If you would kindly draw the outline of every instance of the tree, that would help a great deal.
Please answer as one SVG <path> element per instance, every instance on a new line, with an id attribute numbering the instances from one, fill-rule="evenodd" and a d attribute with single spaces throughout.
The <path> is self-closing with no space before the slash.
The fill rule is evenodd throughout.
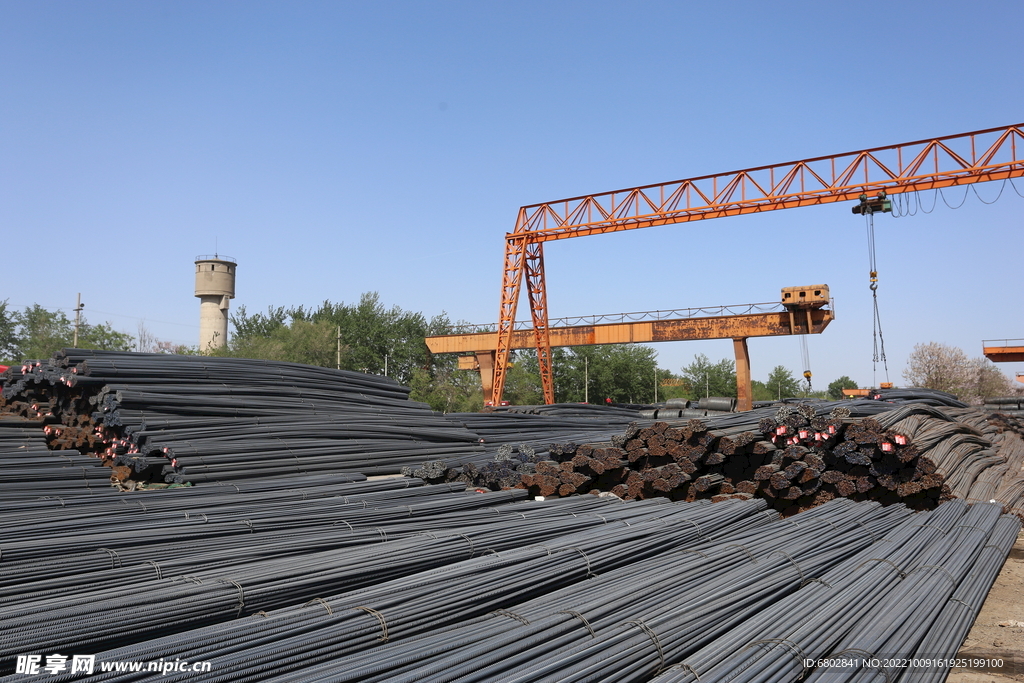
<path id="1" fill-rule="evenodd" d="M 536 354 L 531 350 L 517 350 L 510 355 L 509 363 L 506 373 L 504 393 L 504 398 L 514 405 L 531 405 L 542 404 L 544 400 L 537 364 Z M 553 365 L 557 368 L 558 358 L 554 352 L 562 349 L 553 349 Z"/>
<path id="2" fill-rule="evenodd" d="M 984 358 L 976 358 L 971 361 L 971 369 L 972 381 L 967 393 L 969 400 L 973 403 L 984 403 L 983 399 L 989 397 L 998 397 L 1011 395 L 1013 391 L 1011 380 L 990 361 Z"/>
<path id="3" fill-rule="evenodd" d="M 189 346 L 159 339 L 149 330 L 144 321 L 139 321 L 137 328 L 137 335 L 135 339 L 134 350 L 143 353 L 154 353 L 188 355 L 198 355 L 198 347 Z"/>
<path id="4" fill-rule="evenodd" d="M 9 311 L 8 306 L 8 301 L 5 300 L 0 303 L 0 361 L 7 361 L 3 364 L 8 364 L 20 359 L 19 345 L 17 331 L 17 320 L 16 313 Z"/>
<path id="5" fill-rule="evenodd" d="M 694 362 L 682 368 L 682 376 L 687 382 L 689 386 L 689 398 L 696 399 L 705 396 L 735 397 L 737 393 L 735 362 L 728 359 L 723 359 L 717 363 L 712 364 L 706 355 L 700 354 L 695 356 Z"/>
<path id="6" fill-rule="evenodd" d="M 983 358 L 969 359 L 961 349 L 937 343 L 916 344 L 902 375 L 911 385 L 950 393 L 969 403 L 980 404 L 986 396 L 1008 395 L 1011 391 L 1010 380 L 989 361 Z"/>
<path id="7" fill-rule="evenodd" d="M 87 324 L 83 316 L 81 321 L 78 339 L 78 348 L 85 349 L 95 349 L 121 351 L 132 351 L 135 345 L 135 339 L 129 334 L 115 330 L 110 323 L 94 325 Z"/>
<path id="8" fill-rule="evenodd" d="M 783 366 L 779 365 L 773 368 L 765 385 L 775 400 L 780 400 L 784 398 L 796 397 L 800 392 L 800 385 L 798 380 L 794 376 L 792 372 Z"/>
<path id="9" fill-rule="evenodd" d="M 428 322 L 422 314 L 403 310 L 398 305 L 389 309 L 382 304 L 376 292 L 363 293 L 357 305 L 324 301 L 318 308 L 294 307 L 269 307 L 266 313 L 250 314 L 241 306 L 231 319 L 235 331 L 226 348 L 214 351 L 216 355 L 284 360 L 344 369 L 386 375 L 408 385 L 416 368 L 429 368 L 434 362 L 423 340 L 426 335 L 450 333 L 452 326 L 444 314 Z"/>
<path id="10" fill-rule="evenodd" d="M 942 391 L 958 395 L 964 392 L 971 382 L 971 371 L 969 359 L 961 349 L 934 342 L 924 344 L 917 344 L 908 358 L 907 366 L 903 373 L 904 379 L 912 386 Z"/>
<path id="11" fill-rule="evenodd" d="M 774 401 L 778 400 L 775 395 L 768 387 L 765 383 L 757 380 L 752 380 L 751 384 L 753 401 Z"/>
<path id="12" fill-rule="evenodd" d="M 552 370 L 556 403 L 582 402 L 586 399 L 593 403 L 603 402 L 607 397 L 618 403 L 646 403 L 654 400 L 655 382 L 659 379 L 656 363 L 656 352 L 648 346 L 632 344 L 610 344 L 552 349 Z M 532 377 L 536 377 L 536 387 L 540 387 L 538 366 L 535 352 L 531 349 L 520 352 L 518 364 Z M 541 391 L 538 400 L 543 400 Z"/>
<path id="13" fill-rule="evenodd" d="M 427 403 L 433 410 L 446 413 L 459 412 L 476 412 L 483 408 L 484 400 L 481 386 L 476 373 L 458 370 L 457 366 L 453 367 L 448 363 L 432 369 L 415 368 L 409 385 L 412 390 L 409 398 Z"/>
<path id="14" fill-rule="evenodd" d="M 48 358 L 60 350 L 74 346 L 74 323 L 60 310 L 50 311 L 34 303 L 20 312 L 11 314 L 7 320 L 14 324 L 13 342 L 7 350 L 18 360 L 36 360 Z M 110 323 L 91 325 L 83 316 L 80 320 L 78 335 L 78 348 L 129 351 L 134 348 L 134 339 L 131 335 L 115 330 Z"/>
<path id="15" fill-rule="evenodd" d="M 830 399 L 835 400 L 840 400 L 844 397 L 843 390 L 846 389 L 855 389 L 859 388 L 856 382 L 847 376 L 844 375 L 829 384 L 827 392 Z"/>
<path id="16" fill-rule="evenodd" d="M 677 375 L 666 369 L 658 368 L 659 388 L 657 397 L 659 401 L 665 401 L 676 398 L 688 398 L 687 382 Z"/>
<path id="17" fill-rule="evenodd" d="M 58 350 L 73 346 L 73 324 L 61 310 L 49 311 L 34 303 L 16 315 L 19 339 L 18 348 L 20 360 L 37 360 L 49 358 Z"/>
<path id="18" fill-rule="evenodd" d="M 388 376 L 411 387 L 410 399 L 425 402 L 437 411 L 458 412 L 480 409 L 483 399 L 478 377 L 472 373 L 458 370 L 458 357 L 448 354 L 433 356 L 425 345 L 424 337 L 455 333 L 468 326 L 462 322 L 453 324 L 444 313 L 427 320 L 422 314 L 383 305 L 376 292 L 362 294 L 357 304 L 334 303 L 328 300 L 316 307 L 269 307 L 265 313 L 249 314 L 242 305 L 232 317 L 234 332 L 226 347 L 211 351 L 213 355 L 290 361 Z M 523 398 L 532 398 L 534 390 L 539 391 L 539 384 L 525 372 L 509 373 L 514 389 L 517 381 Z"/>

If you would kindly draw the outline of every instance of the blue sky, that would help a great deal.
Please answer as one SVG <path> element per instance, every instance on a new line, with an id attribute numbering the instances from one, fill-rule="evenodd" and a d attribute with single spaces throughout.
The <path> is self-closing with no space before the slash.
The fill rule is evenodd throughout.
<path id="1" fill-rule="evenodd" d="M 362 292 L 377 291 L 386 304 L 483 324 L 497 319 L 504 234 L 512 229 L 519 205 L 1024 122 L 1018 2 L 982 0 L 968 3 L 676 2 L 0 2 L 0 224 L 6 249 L 0 300 L 71 310 L 80 291 L 88 318 L 134 333 L 140 320 L 161 339 L 194 344 L 198 335 L 198 301 L 192 296 L 194 256 L 218 251 L 239 259 L 236 308 L 357 300 Z M 838 204 L 561 241 L 545 247 L 551 316 L 592 314 L 771 301 L 783 286 L 827 283 L 836 301 L 837 319 L 823 335 L 810 338 L 811 367 L 820 386 L 845 373 L 864 385 L 872 381 L 870 296 L 864 220 Z M 881 312 L 891 379 L 897 383 L 913 344 L 932 341 L 954 345 L 977 357 L 983 339 L 1024 337 L 1021 277 L 1023 199 L 1008 185 L 997 202 L 985 205 L 972 191 L 957 211 L 940 202 L 932 214 L 876 220 Z M 797 339 L 751 339 L 754 378 L 764 379 L 776 363 L 801 370 Z M 731 358 L 729 341 L 658 344 L 659 364 L 676 372 L 697 353 Z M 992 182 L 976 189 L 989 202 L 1001 189 Z M 954 188 L 945 197 L 955 207 L 964 192 Z"/>

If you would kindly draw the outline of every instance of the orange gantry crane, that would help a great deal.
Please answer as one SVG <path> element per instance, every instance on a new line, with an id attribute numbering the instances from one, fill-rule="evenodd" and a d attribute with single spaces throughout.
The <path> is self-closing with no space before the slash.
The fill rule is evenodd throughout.
<path id="1" fill-rule="evenodd" d="M 956 135 L 803 160 L 559 200 L 520 207 L 514 231 L 507 233 L 491 396 L 494 405 L 500 405 L 513 343 L 516 310 L 525 277 L 545 402 L 554 403 L 551 363 L 551 345 L 543 255 L 544 242 L 705 219 L 859 199 L 1007 179 L 1024 176 L 1024 123 Z"/>

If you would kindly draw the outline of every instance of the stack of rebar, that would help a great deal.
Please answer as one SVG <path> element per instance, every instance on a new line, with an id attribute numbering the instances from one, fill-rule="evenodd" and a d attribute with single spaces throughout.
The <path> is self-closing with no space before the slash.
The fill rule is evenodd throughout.
<path id="1" fill-rule="evenodd" d="M 662 500 L 630 505 L 611 499 L 581 498 L 549 502 L 523 501 L 525 491 L 478 494 L 444 492 L 432 497 L 425 486 L 412 489 L 413 496 L 394 497 L 395 490 L 373 497 L 358 492 L 362 484 L 350 485 L 348 495 L 261 503 L 226 494 L 225 506 L 192 507 L 172 492 L 145 494 L 154 509 L 134 509 L 116 529 L 109 529 L 109 514 L 91 515 L 81 505 L 73 512 L 88 528 L 76 526 L 66 509 L 3 514 L 3 529 L 19 529 L 0 535 L 6 571 L 0 585 L 0 664 L 11 664 L 15 656 L 39 648 L 48 652 L 70 647 L 101 650 L 251 615 L 265 616 L 265 610 L 317 602 L 332 612 L 325 599 L 347 590 L 361 594 L 364 605 L 375 596 L 406 602 L 414 589 L 421 602 L 437 599 L 439 585 L 451 581 L 468 590 L 453 571 L 448 577 L 439 568 L 472 561 L 468 575 L 487 575 L 478 587 L 507 602 L 521 594 L 540 594 L 600 571 L 664 551 L 665 547 L 729 527 L 743 528 L 763 523 L 763 504 L 682 507 Z M 554 572 L 546 579 L 513 586 L 503 595 L 492 590 L 504 572 L 525 567 L 531 561 L 535 580 L 546 569 Z M 336 631 L 337 638 L 353 637 L 365 630 L 364 616 L 349 612 L 357 632 Z M 435 628 L 424 609 L 406 609 L 411 622 Z M 400 633 L 401 622 L 384 606 L 392 631 Z M 302 618 L 319 622 L 320 612 L 301 609 Z M 259 617 L 238 622 L 260 625 Z"/>
<path id="2" fill-rule="evenodd" d="M 774 508 L 790 515 L 839 497 L 892 503 L 902 502 L 916 509 L 930 509 L 948 498 L 998 502 L 1017 515 L 1024 511 L 1024 447 L 1014 427 L 976 409 L 935 407 L 927 403 L 884 404 L 876 401 L 872 404 L 885 408 L 868 416 L 852 417 L 859 403 L 786 404 L 776 409 L 762 409 L 726 418 L 630 425 L 624 433 L 606 442 L 552 445 L 547 452 L 549 459 L 518 467 L 519 485 L 537 496 L 560 496 L 607 491 L 628 500 L 665 496 L 675 500 L 766 498 Z M 479 476 L 472 484 L 494 487 L 494 482 Z M 497 482 L 506 487 L 513 478 L 511 472 Z"/>
<path id="3" fill-rule="evenodd" d="M 1019 418 L 1024 416 L 1024 396 L 1011 396 L 1009 397 L 994 397 L 985 399 L 984 409 L 1001 413 L 1005 415 Z"/>
<path id="4" fill-rule="evenodd" d="M 478 435 L 432 411 L 424 404 L 408 400 L 409 389 L 387 378 L 289 363 L 237 359 L 65 349 L 46 364 L 37 363 L 8 371 L 0 411 L 45 423 L 50 447 L 60 450 L 73 449 L 102 458 L 118 480 L 177 483 L 233 480 L 356 470 L 369 474 L 396 474 L 402 466 L 443 457 L 464 457 L 483 452 Z"/>
<path id="5" fill-rule="evenodd" d="M 54 452 L 48 448 L 47 441 L 41 428 L 42 420 L 21 418 L 8 415 L 0 417 L 0 486 L 5 500 L 26 499 L 45 495 L 55 497 L 94 493 L 110 488 L 110 470 L 104 467 L 94 458 L 88 457 L 73 449 Z"/>
<path id="6" fill-rule="evenodd" d="M 33 618 L 22 612 L 0 622 L 0 640 L 23 652 L 62 652 L 89 641 L 99 663 L 177 659 L 210 664 L 204 677 L 225 683 L 258 680 L 274 683 L 372 681 L 379 683 L 461 681 L 573 681 L 685 683 L 734 681 L 794 683 L 802 679 L 941 681 L 949 667 L 942 665 L 897 670 L 892 663 L 917 657 L 918 664 L 952 659 L 1021 527 L 1019 519 L 1000 515 L 999 506 L 950 501 L 929 512 L 837 499 L 785 522 L 766 510 L 761 500 L 717 504 L 578 498 L 496 506 L 500 516 L 527 522 L 533 512 L 590 501 L 590 510 L 563 510 L 598 523 L 557 534 L 557 526 L 538 520 L 536 542 L 519 544 L 496 528 L 478 531 L 446 563 L 431 567 L 429 551 L 457 538 L 462 528 L 410 547 L 407 568 L 426 563 L 424 570 L 385 576 L 369 585 L 356 584 L 330 592 L 331 578 L 322 586 L 293 579 L 301 566 L 316 566 L 317 553 L 292 558 L 293 568 L 279 581 L 279 594 L 292 596 L 290 605 L 256 612 L 270 596 L 246 567 L 194 573 L 187 581 L 146 582 L 147 594 L 169 598 L 168 586 L 178 587 L 174 600 L 203 595 L 193 608 L 209 613 L 222 601 L 225 619 L 209 625 L 170 602 L 165 611 L 139 609 L 143 601 L 133 597 L 130 607 L 92 602 L 81 615 L 63 607 L 61 629 L 3 632 Z M 141 680 L 153 674 L 109 671 L 102 680 L 121 682 Z M 326 575 L 379 564 L 357 551 L 350 567 L 335 567 Z M 176 683 L 197 679 L 193 671 L 172 671 L 160 677 Z M 133 628 L 116 630 L 115 615 Z M 390 541 L 375 546 L 386 556 Z M 79 620 L 98 630 L 84 631 Z"/>

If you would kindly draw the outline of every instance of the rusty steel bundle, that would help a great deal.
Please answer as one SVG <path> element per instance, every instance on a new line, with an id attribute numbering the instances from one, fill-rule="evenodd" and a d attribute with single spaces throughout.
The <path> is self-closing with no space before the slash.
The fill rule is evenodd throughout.
<path id="1" fill-rule="evenodd" d="M 636 415 L 635 411 L 607 411 L 602 406 L 592 406 L 593 410 L 567 417 L 557 412 L 553 414 L 543 412 L 461 413 L 448 414 L 447 418 L 480 436 L 482 452 L 431 461 L 416 467 L 408 466 L 402 469 L 403 474 L 420 478 L 433 483 L 448 481 L 462 482 L 496 489 L 514 486 L 519 483 L 519 475 L 533 472 L 534 463 L 549 458 L 548 449 L 552 443 L 605 440 L 622 431 Z"/>
<path id="2" fill-rule="evenodd" d="M 547 457 L 527 466 L 494 464 L 485 467 L 501 470 L 500 485 L 527 488 L 533 495 L 554 496 L 606 491 L 628 500 L 661 496 L 682 500 L 763 497 L 784 514 L 794 514 L 838 497 L 906 504 L 923 510 L 954 497 L 972 501 L 996 501 L 1015 514 L 1024 512 L 1024 455 L 1019 426 L 1008 418 L 977 409 L 936 407 L 927 403 L 860 401 L 790 404 L 712 419 L 631 424 L 623 433 L 601 442 L 556 444 L 547 449 Z M 469 483 L 496 488 L 486 477 L 478 476 Z"/>

